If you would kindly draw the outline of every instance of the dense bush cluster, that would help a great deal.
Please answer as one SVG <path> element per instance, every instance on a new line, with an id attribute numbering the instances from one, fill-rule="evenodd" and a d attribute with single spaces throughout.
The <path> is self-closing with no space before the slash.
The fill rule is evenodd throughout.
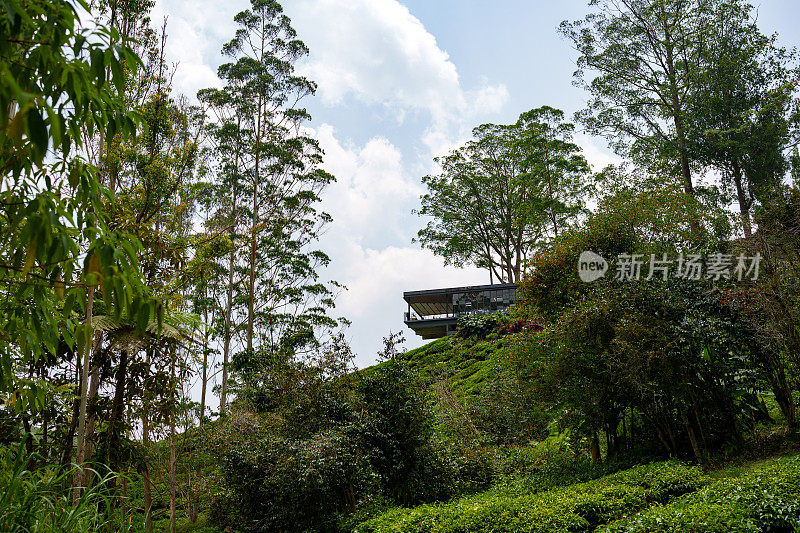
<path id="1" fill-rule="evenodd" d="M 517 318 L 509 322 L 500 326 L 497 331 L 500 336 L 520 333 L 524 331 L 530 331 L 537 332 L 543 329 L 538 323 L 522 318 Z"/>
<path id="2" fill-rule="evenodd" d="M 492 454 L 434 438 L 434 419 L 432 415 L 429 394 L 405 362 L 392 358 L 371 369 L 342 376 L 337 379 L 306 378 L 260 405 L 271 405 L 265 412 L 241 409 L 231 416 L 217 436 L 216 451 L 227 490 L 217 496 L 214 506 L 214 520 L 247 531 L 327 531 L 346 520 L 349 515 L 360 516 L 371 509 L 394 505 L 410 505 L 445 499 L 454 495 L 486 489 L 495 478 Z"/>
<path id="3" fill-rule="evenodd" d="M 458 337 L 467 339 L 472 338 L 482 339 L 509 321 L 508 315 L 502 313 L 497 313 L 493 314 L 473 314 L 460 317 L 457 324 L 458 332 Z"/>
<path id="4" fill-rule="evenodd" d="M 672 194 L 648 195 L 624 193 L 605 200 L 602 211 L 588 218 L 584 226 L 565 235 L 551 250 L 539 256 L 522 288 L 524 313 L 544 320 L 545 330 L 527 335 L 518 343 L 514 359 L 519 379 L 554 412 L 563 413 L 562 422 L 587 437 L 597 457 L 602 447 L 608 455 L 627 452 L 658 453 L 701 461 L 725 446 L 739 446 L 760 421 L 770 418 L 758 395 L 765 393 L 778 399 L 790 397 L 788 376 L 796 372 L 795 364 L 781 355 L 778 346 L 766 346 L 757 332 L 756 316 L 744 314 L 732 294 L 753 293 L 752 287 L 721 280 L 652 279 L 645 281 L 619 281 L 612 275 L 589 284 L 577 279 L 577 259 L 582 250 L 593 250 L 610 259 L 622 252 L 676 256 L 695 242 L 688 220 L 691 210 Z M 713 241 L 711 237 L 718 212 L 710 211 L 702 219 L 711 249 L 720 246 L 735 255 L 733 244 Z M 781 401 L 781 413 L 790 425 L 794 422 L 792 401 Z M 673 218 L 683 209 L 685 218 Z M 777 331 L 769 335 L 774 343 Z"/>

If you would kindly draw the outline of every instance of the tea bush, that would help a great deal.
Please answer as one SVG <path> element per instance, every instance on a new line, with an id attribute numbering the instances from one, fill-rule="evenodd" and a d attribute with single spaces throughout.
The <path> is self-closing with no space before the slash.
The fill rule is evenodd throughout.
<path id="1" fill-rule="evenodd" d="M 800 531 L 800 457 L 779 460 L 775 463 L 747 473 L 738 478 L 720 480 L 695 493 L 677 499 L 668 505 L 653 507 L 639 514 L 610 524 L 599 530 L 604 533 L 677 532 L 690 531 L 700 533 L 783 531 Z"/>
<path id="2" fill-rule="evenodd" d="M 672 497 L 696 490 L 705 485 L 709 480 L 699 469 L 674 462 L 667 462 L 641 466 L 596 480 L 542 492 L 520 496 L 515 491 L 505 494 L 500 490 L 488 492 L 475 497 L 465 498 L 443 505 L 427 505 L 410 509 L 396 508 L 360 525 L 354 530 L 358 533 L 403 533 L 510 532 L 565 532 L 590 531 L 597 526 L 653 504 L 667 501 Z"/>

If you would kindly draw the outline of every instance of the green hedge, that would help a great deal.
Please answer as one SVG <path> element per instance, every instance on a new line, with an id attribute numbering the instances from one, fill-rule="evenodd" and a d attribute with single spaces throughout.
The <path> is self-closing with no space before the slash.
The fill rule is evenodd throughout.
<path id="1" fill-rule="evenodd" d="M 699 469 L 674 462 L 667 462 L 641 466 L 596 480 L 523 496 L 494 491 L 442 505 L 427 505 L 411 509 L 395 508 L 356 527 L 355 533 L 463 533 L 569 532 L 590 531 L 596 526 L 656 503 L 664 502 L 674 496 L 698 489 L 709 481 Z"/>
<path id="2" fill-rule="evenodd" d="M 720 480 L 695 493 L 677 499 L 668 505 L 653 507 L 637 515 L 610 524 L 599 530 L 605 533 L 681 532 L 688 531 L 699 533 L 786 531 L 800 531 L 800 457 L 778 459 L 775 463 L 747 473 L 740 477 Z"/>

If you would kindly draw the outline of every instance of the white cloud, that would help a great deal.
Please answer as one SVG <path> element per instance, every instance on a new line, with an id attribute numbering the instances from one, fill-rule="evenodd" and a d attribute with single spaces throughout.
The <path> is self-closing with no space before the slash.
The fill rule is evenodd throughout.
<path id="1" fill-rule="evenodd" d="M 598 140 L 582 133 L 575 136 L 575 143 L 582 148 L 583 154 L 595 172 L 598 172 L 610 165 L 618 165 L 624 160 L 606 148 L 602 147 L 598 144 Z"/>
<path id="2" fill-rule="evenodd" d="M 357 240 L 375 240 L 408 239 L 407 232 L 400 227 L 402 219 L 409 214 L 423 190 L 415 180 L 410 178 L 404 171 L 401 152 L 385 138 L 375 137 L 361 147 L 340 143 L 332 126 L 323 123 L 315 134 L 325 152 L 324 166 L 338 181 L 327 189 L 324 197 L 323 208 L 333 216 L 336 236 L 348 236 Z"/>
<path id="3" fill-rule="evenodd" d="M 167 18 L 167 29 L 166 56 L 169 61 L 177 62 L 178 66 L 173 79 L 173 90 L 194 99 L 198 90 L 210 87 L 217 87 L 222 84 L 216 74 L 216 66 L 220 60 L 220 51 L 222 44 L 233 37 L 235 30 L 233 15 L 249 6 L 248 0 L 238 0 L 222 2 L 211 0 L 158 0 L 151 14 L 154 27 L 161 28 L 165 17 Z"/>
<path id="4" fill-rule="evenodd" d="M 422 222 L 411 213 L 424 189 L 405 171 L 401 152 L 385 138 L 374 137 L 362 145 L 339 141 L 333 127 L 325 123 L 313 133 L 325 151 L 325 168 L 338 178 L 324 193 L 323 208 L 332 214 L 334 221 L 322 239 L 321 248 L 330 255 L 332 262 L 324 276 L 342 282 L 348 289 L 338 297 L 336 314 L 350 319 L 354 324 L 349 333 L 359 366 L 371 365 L 381 338 L 391 331 L 405 331 L 409 348 L 423 344 L 402 322 L 403 303 L 402 292 L 409 290 L 487 283 L 486 274 L 474 268 L 444 267 L 442 260 L 429 251 L 411 247 L 411 237 Z"/>
<path id="5" fill-rule="evenodd" d="M 402 121 L 408 112 L 426 112 L 431 116 L 431 126 L 422 139 L 434 154 L 449 144 L 464 139 L 477 117 L 498 112 L 509 98 L 505 85 L 490 85 L 486 79 L 478 89 L 463 90 L 456 67 L 424 25 L 396 0 L 302 0 L 287 5 L 287 10 L 298 33 L 311 50 L 309 59 L 300 65 L 300 71 L 319 84 L 319 96 L 329 105 L 341 104 L 349 95 L 362 103 L 381 106 L 390 110 L 398 121 Z"/>
<path id="6" fill-rule="evenodd" d="M 320 96 L 329 104 L 338 104 L 349 92 L 366 103 L 390 105 L 402 108 L 427 109 L 435 114 L 444 113 L 447 107 L 464 105 L 455 64 L 449 61 L 448 55 L 438 47 L 435 39 L 407 9 L 395 0 L 304 0 L 288 6 L 294 25 L 312 51 L 310 60 L 303 65 L 303 71 L 320 84 Z M 461 101 L 451 102 L 448 98 L 454 95 Z"/>

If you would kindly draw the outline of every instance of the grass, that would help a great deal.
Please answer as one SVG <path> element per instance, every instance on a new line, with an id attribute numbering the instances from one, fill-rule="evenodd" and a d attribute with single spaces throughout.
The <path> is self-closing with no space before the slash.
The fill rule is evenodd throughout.
<path id="1" fill-rule="evenodd" d="M 3 449 L 0 455 L 0 531 L 11 533 L 87 533 L 103 530 L 111 524 L 111 498 L 104 493 L 114 476 L 110 474 L 102 478 L 88 490 L 84 491 L 79 501 L 73 506 L 70 500 L 70 489 L 75 469 L 63 471 L 47 468 L 28 470 L 28 456 L 22 444 L 17 450 Z M 125 528 L 115 528 L 117 532 Z"/>

